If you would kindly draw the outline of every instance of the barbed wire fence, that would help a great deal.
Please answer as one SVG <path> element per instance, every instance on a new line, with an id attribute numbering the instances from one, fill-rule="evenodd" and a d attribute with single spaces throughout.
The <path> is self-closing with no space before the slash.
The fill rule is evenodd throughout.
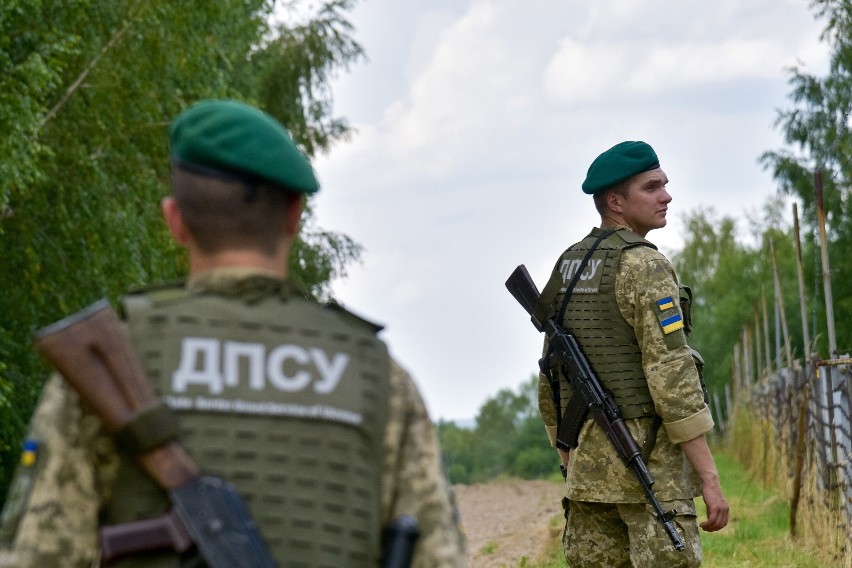
<path id="1" fill-rule="evenodd" d="M 789 500 L 791 509 L 790 524 L 791 535 L 823 550 L 830 550 L 840 566 L 852 566 L 852 438 L 850 388 L 852 384 L 852 359 L 841 358 L 830 360 L 813 360 L 804 367 L 780 369 L 753 386 L 743 405 L 749 413 L 753 430 L 751 438 L 760 437 L 758 443 L 747 444 L 751 450 L 741 452 L 740 457 L 752 462 L 747 465 L 780 490 Z"/>
<path id="2" fill-rule="evenodd" d="M 765 294 L 755 310 L 754 322 L 744 328 L 732 357 L 732 380 L 726 389 L 724 406 L 717 395 L 712 401 L 722 432 L 743 464 L 766 483 L 777 488 L 790 502 L 790 533 L 793 538 L 830 553 L 839 566 L 852 567 L 852 357 L 838 354 L 834 329 L 834 319 L 825 232 L 821 179 L 817 170 L 815 177 L 822 258 L 823 288 L 830 359 L 822 359 L 811 351 L 802 267 L 797 208 L 793 207 L 804 352 L 803 360 L 793 360 L 774 246 L 770 243 L 774 280 L 774 303 L 775 333 L 771 334 Z M 770 348 L 770 334 L 776 339 L 774 358 Z"/>

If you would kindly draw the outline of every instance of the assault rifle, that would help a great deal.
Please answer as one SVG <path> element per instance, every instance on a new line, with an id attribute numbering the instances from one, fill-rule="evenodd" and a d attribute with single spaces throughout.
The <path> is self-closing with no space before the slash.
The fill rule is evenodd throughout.
<path id="1" fill-rule="evenodd" d="M 676 550 L 684 550 L 685 543 L 672 522 L 676 511 L 664 512 L 653 490 L 654 480 L 642 456 L 641 451 L 626 425 L 612 394 L 604 389 L 575 336 L 561 327 L 552 317 L 541 323 L 533 313 L 540 294 L 524 265 L 519 265 L 506 282 L 507 289 L 529 314 L 536 329 L 545 334 L 553 348 L 553 358 L 561 365 L 567 368 L 570 383 L 576 392 L 580 394 L 585 405 L 583 412 L 591 411 L 596 422 L 603 428 L 619 456 L 636 477 L 655 513 L 656 518 L 663 526 Z M 549 366 L 549 361 L 541 360 L 540 367 Z"/>
<path id="2" fill-rule="evenodd" d="M 201 475 L 196 465 L 178 442 L 171 438 L 152 448 L 144 447 L 135 452 L 139 464 L 168 494 L 173 506 L 169 513 L 160 518 L 114 526 L 101 534 L 103 561 L 162 547 L 180 553 L 194 544 L 210 568 L 235 568 L 239 567 L 274 568 L 276 564 L 245 504 L 233 486 L 217 478 Z M 134 352 L 124 329 L 106 300 L 102 300 L 77 313 L 46 327 L 35 335 L 33 342 L 37 350 L 65 379 L 100 418 L 106 429 L 114 435 L 124 433 L 128 429 L 163 430 L 170 415 L 154 393 Z"/>

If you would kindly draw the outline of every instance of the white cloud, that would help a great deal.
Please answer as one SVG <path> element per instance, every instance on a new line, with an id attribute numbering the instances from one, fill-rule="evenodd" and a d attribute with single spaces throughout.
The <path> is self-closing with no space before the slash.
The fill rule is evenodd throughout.
<path id="1" fill-rule="evenodd" d="M 492 3 L 477 3 L 462 17 L 445 27 L 436 37 L 431 57 L 423 60 L 419 75 L 413 78 L 406 97 L 389 108 L 380 123 L 389 155 L 406 162 L 406 169 L 413 167 L 422 175 L 441 178 L 466 166 L 471 154 L 484 147 L 494 135 L 512 128 L 529 115 L 531 108 L 530 97 L 516 77 L 523 62 L 513 50 L 498 26 L 499 8 Z"/>
<path id="2" fill-rule="evenodd" d="M 624 41 L 620 43 L 604 42 L 591 44 L 568 37 L 562 40 L 559 50 L 546 66 L 544 73 L 545 90 L 550 96 L 564 104 L 596 102 L 614 100 L 633 95 L 648 96 L 680 88 L 723 83 L 743 79 L 763 79 L 777 77 L 784 68 L 795 64 L 799 54 L 813 57 L 815 49 L 811 46 L 788 46 L 777 40 L 762 38 L 747 39 L 733 38 L 711 43 L 691 43 L 684 41 L 673 46 L 670 41 L 660 41 L 666 45 L 647 45 Z"/>
<path id="3" fill-rule="evenodd" d="M 514 387 L 532 374 L 541 339 L 502 284 L 515 265 L 525 263 L 541 286 L 561 250 L 599 221 L 590 200 L 578 192 L 589 163 L 601 150 L 623 139 L 645 139 L 655 146 L 672 181 L 674 204 L 668 227 L 649 236 L 668 249 L 679 244 L 678 216 L 697 205 L 714 205 L 719 212 L 738 214 L 774 191 L 770 177 L 756 165 L 757 154 L 780 144 L 771 123 L 787 89 L 783 68 L 799 58 L 812 65 L 824 60 L 825 49 L 817 45 L 818 29 L 801 0 L 722 0 L 712 3 L 635 0 L 592 2 L 585 0 L 444 0 L 405 4 L 392 0 L 369 0 L 355 10 L 371 19 L 358 27 L 373 32 L 360 38 L 373 62 L 345 77 L 335 95 L 359 133 L 316 162 L 323 188 L 315 204 L 320 226 L 346 233 L 367 247 L 363 266 L 353 267 L 349 280 L 334 285 L 340 299 L 365 316 L 386 323 L 391 350 L 417 378 L 434 417 L 468 418 L 501 388 Z"/>

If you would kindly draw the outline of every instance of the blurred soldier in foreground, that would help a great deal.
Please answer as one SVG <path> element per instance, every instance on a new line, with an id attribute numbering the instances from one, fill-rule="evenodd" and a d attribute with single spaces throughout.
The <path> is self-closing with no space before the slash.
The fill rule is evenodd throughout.
<path id="1" fill-rule="evenodd" d="M 276 563 L 288 566 L 378 566 L 382 555 L 382 530 L 401 515 L 415 519 L 419 533 L 412 564 L 419 567 L 466 566 L 466 559 L 432 424 L 412 378 L 390 358 L 376 326 L 334 304 L 320 305 L 309 299 L 286 278 L 287 257 L 299 227 L 304 197 L 319 190 L 313 170 L 283 127 L 264 112 L 234 101 L 201 101 L 178 116 L 170 128 L 173 194 L 162 201 L 162 213 L 172 235 L 189 252 L 190 274 L 186 285 L 153 287 L 124 296 L 121 309 L 132 343 L 157 394 L 180 426 L 174 433 L 137 426 L 129 437 L 108 436 L 101 421 L 58 374 L 46 386 L 31 423 L 23 457 L 7 501 L 0 530 L 0 567 L 89 567 L 99 562 L 98 528 L 158 517 L 170 508 L 167 495 L 135 462 L 140 451 L 177 439 L 201 470 L 233 483 L 245 499 Z M 152 551 L 116 560 L 114 566 L 204 566 L 195 547 L 184 552 Z"/>
<path id="2" fill-rule="evenodd" d="M 728 523 L 728 509 L 705 434 L 714 427 L 695 360 L 686 339 L 678 282 L 670 262 L 644 237 L 653 229 L 664 227 L 670 196 L 666 188 L 668 180 L 653 149 L 644 142 L 622 142 L 603 153 L 591 164 L 582 191 L 593 196 L 602 224 L 581 241 L 567 249 L 558 260 L 536 309 L 540 322 L 563 313 L 560 324 L 575 334 L 603 386 L 612 394 L 656 482 L 653 488 L 665 511 L 674 511 L 673 520 L 686 546 L 678 552 L 646 503 L 645 495 L 601 427 L 590 418 L 571 424 L 570 408 L 573 392 L 564 367 L 548 369 L 541 376 L 539 397 L 540 411 L 552 444 L 557 447 L 566 479 L 564 552 L 570 567 L 694 567 L 702 562 L 694 497 L 701 495 L 707 507 L 708 519 L 700 524 L 705 531 L 718 531 Z M 565 423 L 576 448 L 558 443 Z"/>

